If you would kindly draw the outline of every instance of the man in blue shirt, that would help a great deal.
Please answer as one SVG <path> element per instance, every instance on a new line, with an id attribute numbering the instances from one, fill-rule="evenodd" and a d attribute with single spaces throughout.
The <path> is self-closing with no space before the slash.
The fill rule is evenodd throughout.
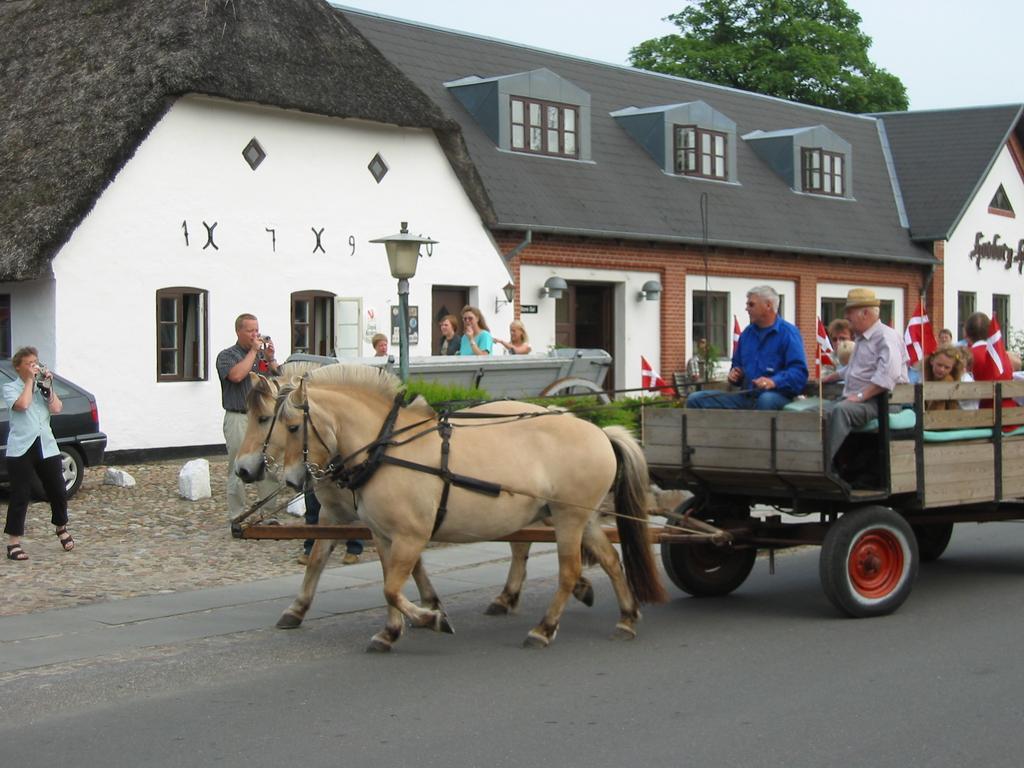
<path id="1" fill-rule="evenodd" d="M 727 379 L 731 384 L 741 386 L 742 391 L 732 393 L 708 390 L 691 394 L 686 401 L 686 408 L 709 408 L 779 410 L 803 391 L 809 376 L 802 337 L 797 327 L 778 316 L 779 295 L 772 287 L 766 285 L 753 288 L 747 293 L 746 307 L 750 322 L 741 334 Z"/>

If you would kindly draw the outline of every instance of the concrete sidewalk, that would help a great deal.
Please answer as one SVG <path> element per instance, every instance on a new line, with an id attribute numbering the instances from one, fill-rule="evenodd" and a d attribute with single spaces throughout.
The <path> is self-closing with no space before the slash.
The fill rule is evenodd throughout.
<path id="1" fill-rule="evenodd" d="M 97 657 L 124 651 L 272 627 L 298 591 L 302 578 L 300 574 L 190 592 L 179 592 L 104 602 L 92 605 L 0 618 L 0 674 Z M 438 592 L 443 596 L 504 585 L 511 553 L 506 543 L 486 542 L 429 549 L 423 553 L 424 564 Z M 306 621 L 384 606 L 380 565 L 376 561 L 325 570 Z M 529 578 L 542 578 L 558 573 L 554 544 L 534 544 L 530 554 Z M 415 600 L 415 586 L 410 582 L 406 592 Z"/>

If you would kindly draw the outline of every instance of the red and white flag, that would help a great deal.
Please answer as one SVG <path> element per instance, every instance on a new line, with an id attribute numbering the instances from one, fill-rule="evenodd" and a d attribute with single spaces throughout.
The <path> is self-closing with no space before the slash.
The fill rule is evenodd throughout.
<path id="1" fill-rule="evenodd" d="M 817 319 L 817 327 L 816 336 L 818 348 L 818 356 L 821 364 L 830 365 L 834 365 L 833 348 L 823 323 L 819 316 Z"/>
<path id="2" fill-rule="evenodd" d="M 909 357 L 909 364 L 913 365 L 923 360 L 935 350 L 937 345 L 930 320 L 923 307 L 923 302 L 919 300 L 919 304 L 909 322 L 904 337 Z"/>
<path id="3" fill-rule="evenodd" d="M 1008 359 L 1007 357 L 1000 326 L 994 313 L 990 321 L 988 336 L 985 342 L 988 355 L 991 359 L 991 364 L 1001 377 L 1004 373 L 1004 359 Z"/>
<path id="4" fill-rule="evenodd" d="M 734 323 L 732 337 L 732 355 L 734 356 L 737 350 L 741 332 L 740 326 L 736 315 L 734 315 Z"/>
<path id="5" fill-rule="evenodd" d="M 659 375 L 655 373 L 652 367 L 645 357 L 641 355 L 641 364 L 642 386 L 645 389 L 659 389 L 660 393 L 671 396 L 676 394 L 674 388 L 668 385 Z"/>

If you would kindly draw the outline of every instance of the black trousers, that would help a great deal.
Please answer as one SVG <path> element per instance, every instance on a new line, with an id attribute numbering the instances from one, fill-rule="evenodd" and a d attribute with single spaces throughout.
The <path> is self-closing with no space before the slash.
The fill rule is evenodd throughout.
<path id="1" fill-rule="evenodd" d="M 10 485 L 10 495 L 4 532 L 9 535 L 20 536 L 24 534 L 25 522 L 28 506 L 31 499 L 31 478 L 35 475 L 40 479 L 51 508 L 51 523 L 58 528 L 68 523 L 65 479 L 64 480 L 60 454 L 43 459 L 41 441 L 38 437 L 23 455 L 15 457 L 8 456 L 6 460 Z"/>

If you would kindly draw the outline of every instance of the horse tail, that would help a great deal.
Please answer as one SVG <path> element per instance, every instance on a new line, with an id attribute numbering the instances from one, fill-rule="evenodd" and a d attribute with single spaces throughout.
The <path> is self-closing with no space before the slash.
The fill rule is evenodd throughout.
<path id="1" fill-rule="evenodd" d="M 654 561 L 648 529 L 646 502 L 649 480 L 647 463 L 639 444 L 628 430 L 620 426 L 609 426 L 603 430 L 610 441 L 615 454 L 618 467 L 614 488 L 617 527 L 619 535 L 627 581 L 636 600 L 641 603 L 659 603 L 667 601 L 668 596 L 661 582 L 660 575 Z"/>

